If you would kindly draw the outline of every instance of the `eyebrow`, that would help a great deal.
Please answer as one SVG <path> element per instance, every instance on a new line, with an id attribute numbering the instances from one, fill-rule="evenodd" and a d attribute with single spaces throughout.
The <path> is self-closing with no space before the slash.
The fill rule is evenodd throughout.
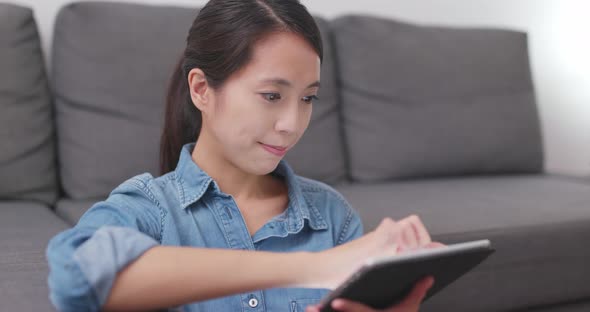
<path id="1" fill-rule="evenodd" d="M 292 83 L 290 81 L 280 78 L 272 78 L 270 79 L 266 79 L 261 82 L 266 83 L 268 83 L 280 85 L 287 87 L 292 87 Z M 308 86 L 306 89 L 308 89 L 314 87 L 320 87 L 320 83 L 321 82 L 317 81 Z"/>

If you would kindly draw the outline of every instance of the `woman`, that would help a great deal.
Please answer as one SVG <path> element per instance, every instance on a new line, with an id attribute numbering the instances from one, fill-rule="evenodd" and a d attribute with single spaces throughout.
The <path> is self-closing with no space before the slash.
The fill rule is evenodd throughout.
<path id="1" fill-rule="evenodd" d="M 297 176 L 282 158 L 297 142 L 307 128 L 319 88 L 322 47 L 319 31 L 310 14 L 297 0 L 212 0 L 203 7 L 190 29 L 185 50 L 171 81 L 167 103 L 165 125 L 161 143 L 161 177 L 145 174 L 129 179 L 114 190 L 107 199 L 94 205 L 73 228 L 59 234 L 50 241 L 48 248 L 50 299 L 61 311 L 126 311 L 178 307 L 184 311 L 318 311 L 317 301 L 353 273 L 368 257 L 392 254 L 431 245 L 430 236 L 418 218 L 413 216 L 397 222 L 386 218 L 375 231 L 363 236 L 360 218 L 340 194 L 325 184 Z M 433 281 L 429 278 L 418 283 L 412 293 L 390 311 L 415 311 Z M 332 306 L 339 311 L 373 311 L 358 303 L 336 300 Z"/>

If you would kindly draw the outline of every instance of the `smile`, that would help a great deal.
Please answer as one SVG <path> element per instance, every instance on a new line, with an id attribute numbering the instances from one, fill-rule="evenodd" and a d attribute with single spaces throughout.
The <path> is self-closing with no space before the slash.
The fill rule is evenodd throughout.
<path id="1" fill-rule="evenodd" d="M 287 147 L 274 146 L 265 144 L 259 142 L 264 149 L 273 154 L 277 156 L 284 156 L 288 150 Z"/>

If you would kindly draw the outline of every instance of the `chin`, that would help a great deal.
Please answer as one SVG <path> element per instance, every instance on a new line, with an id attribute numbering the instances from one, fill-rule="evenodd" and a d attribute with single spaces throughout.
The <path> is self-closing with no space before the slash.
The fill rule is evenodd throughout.
<path id="1" fill-rule="evenodd" d="M 280 159 L 274 160 L 265 159 L 263 160 L 255 160 L 251 165 L 248 171 L 252 173 L 252 174 L 261 175 L 266 175 L 274 171 L 277 167 L 279 163 Z"/>

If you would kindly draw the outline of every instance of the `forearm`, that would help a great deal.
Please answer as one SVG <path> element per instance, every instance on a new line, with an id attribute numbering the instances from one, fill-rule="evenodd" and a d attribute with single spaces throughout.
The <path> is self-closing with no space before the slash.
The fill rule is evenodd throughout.
<path id="1" fill-rule="evenodd" d="M 146 310 L 183 305 L 192 302 L 205 300 L 259 289 L 312 285 L 316 272 L 309 271 L 314 265 L 306 265 L 315 259 L 313 253 L 276 253 L 235 250 L 158 246 L 147 251 L 118 274 L 106 303 L 103 308 L 106 311 L 117 311 Z"/>

